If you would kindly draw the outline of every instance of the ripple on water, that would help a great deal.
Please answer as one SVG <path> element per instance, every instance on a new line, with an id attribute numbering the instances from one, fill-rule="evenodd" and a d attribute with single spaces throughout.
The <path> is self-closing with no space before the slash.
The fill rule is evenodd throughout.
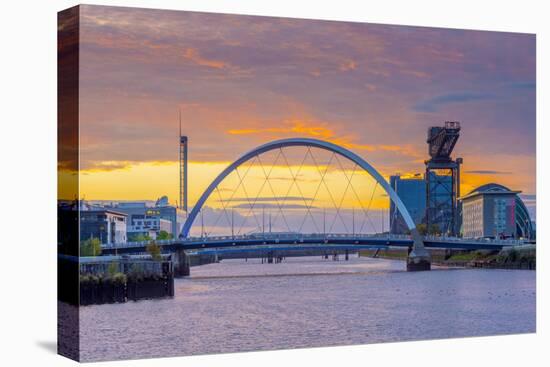
<path id="1" fill-rule="evenodd" d="M 80 335 L 83 361 L 151 357 L 356 344 L 380 342 L 535 332 L 535 272 L 529 271 L 437 268 L 430 272 L 410 273 L 403 271 L 404 263 L 399 261 L 352 257 L 349 262 L 326 260 L 319 257 L 286 259 L 282 264 L 261 264 L 259 260 L 225 260 L 218 264 L 193 267 L 190 278 L 176 280 L 176 298 L 83 307 L 80 314 L 81 320 Z"/>

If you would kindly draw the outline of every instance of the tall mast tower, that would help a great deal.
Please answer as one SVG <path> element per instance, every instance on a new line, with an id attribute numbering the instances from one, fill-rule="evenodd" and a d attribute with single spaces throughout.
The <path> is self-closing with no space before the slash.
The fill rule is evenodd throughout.
<path id="1" fill-rule="evenodd" d="M 187 197 L 188 189 L 188 182 L 187 178 L 188 172 L 188 137 L 181 134 L 181 109 L 179 112 L 179 167 L 180 175 L 179 198 L 179 207 L 187 213 L 188 209 L 188 201 Z"/>

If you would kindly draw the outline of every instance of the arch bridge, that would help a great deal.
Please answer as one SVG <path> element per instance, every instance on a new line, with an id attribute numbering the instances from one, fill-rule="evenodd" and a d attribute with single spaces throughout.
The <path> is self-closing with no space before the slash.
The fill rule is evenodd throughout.
<path id="1" fill-rule="evenodd" d="M 354 164 L 354 173 L 356 167 L 365 172 L 376 181 L 376 185 L 382 188 L 385 193 L 394 204 L 403 218 L 410 233 L 409 245 L 410 251 L 407 261 L 407 271 L 430 270 L 430 256 L 426 250 L 422 239 L 411 216 L 400 198 L 378 171 L 362 157 L 342 146 L 326 141 L 309 138 L 291 138 L 272 141 L 249 151 L 241 156 L 221 172 L 210 184 L 202 194 L 190 212 L 180 234 L 180 240 L 182 244 L 182 253 L 185 243 L 198 240 L 190 236 L 191 231 L 209 198 L 217 191 L 220 184 L 233 172 L 237 172 L 240 179 L 239 185 L 242 185 L 242 178 L 239 173 L 238 168 L 254 159 L 260 161 L 260 156 L 268 152 L 277 151 L 284 156 L 283 160 L 288 162 L 283 152 L 283 148 L 294 147 L 304 147 L 313 159 L 310 148 L 315 148 L 330 152 L 336 161 L 340 162 L 339 156 Z M 230 242 L 232 246 L 245 246 L 249 243 L 259 246 L 264 242 L 250 241 L 250 236 L 236 236 L 232 234 Z M 310 235 L 316 242 L 327 243 L 332 239 L 330 229 L 328 234 L 324 222 L 322 233 Z M 304 234 L 289 232 L 284 234 L 287 241 L 294 242 L 303 241 Z M 247 205 L 251 209 L 258 206 L 258 197 L 248 199 Z M 200 242 L 206 245 L 210 242 L 208 236 L 201 230 Z M 352 244 L 357 236 L 358 239 L 365 236 L 353 233 L 348 239 Z M 346 192 L 351 183 L 350 177 L 346 175 L 345 180 L 342 184 L 346 186 Z M 222 203 L 223 215 L 232 218 L 234 213 L 228 214 L 226 207 Z M 291 171 L 290 179 L 296 181 L 299 173 Z M 305 211 L 311 215 L 311 204 L 306 202 Z M 284 218 L 283 207 L 277 202 L 278 208 Z M 337 216 L 341 210 L 341 206 L 335 205 Z M 215 241 L 212 237 L 211 246 L 206 247 L 216 247 Z M 265 179 L 269 181 L 269 174 L 264 171 Z M 287 238 L 290 236 L 295 236 L 294 240 Z M 341 221 L 346 226 L 346 219 Z M 271 234 L 270 232 L 270 237 L 278 237 Z M 322 182 L 325 175 L 321 175 Z M 266 229 L 264 224 L 261 229 Z"/>

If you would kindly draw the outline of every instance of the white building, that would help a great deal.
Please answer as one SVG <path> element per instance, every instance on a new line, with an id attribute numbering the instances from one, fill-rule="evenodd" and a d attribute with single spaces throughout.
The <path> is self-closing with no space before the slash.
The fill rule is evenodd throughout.
<path id="1" fill-rule="evenodd" d="M 124 243 L 127 242 L 127 215 L 123 213 L 112 210 L 100 208 L 88 208 L 80 211 L 80 236 L 81 240 L 87 240 L 91 238 L 98 238 L 102 244 Z"/>
<path id="2" fill-rule="evenodd" d="M 520 191 L 501 190 L 501 191 L 481 190 L 479 191 L 474 191 L 460 198 L 462 202 L 462 215 L 463 237 L 468 238 L 504 238 L 517 237 L 516 218 L 516 196 Z"/>

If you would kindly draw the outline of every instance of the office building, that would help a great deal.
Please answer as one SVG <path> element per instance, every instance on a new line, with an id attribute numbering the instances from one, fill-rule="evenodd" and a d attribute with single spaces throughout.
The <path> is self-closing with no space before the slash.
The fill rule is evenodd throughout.
<path id="1" fill-rule="evenodd" d="M 128 241 L 140 235 L 156 238 L 160 231 L 165 231 L 172 235 L 173 238 L 178 238 L 181 225 L 184 221 L 184 213 L 175 206 L 169 205 L 167 196 L 163 196 L 154 203 L 145 201 L 124 202 L 112 203 L 107 207 L 120 212 L 125 213 L 128 217 Z"/>
<path id="2" fill-rule="evenodd" d="M 504 186 L 494 183 L 490 183 L 479 187 L 468 194 L 460 198 L 462 203 L 462 227 L 463 237 L 468 238 L 486 237 L 487 238 L 520 238 L 535 239 L 535 230 L 526 207 L 519 195 L 520 191 L 513 191 Z"/>
<path id="3" fill-rule="evenodd" d="M 412 177 L 407 177 L 398 175 L 390 176 L 390 185 L 400 198 L 417 226 L 424 221 L 426 206 L 426 182 L 420 174 L 418 174 Z M 390 200 L 390 233 L 395 234 L 404 234 L 408 232 L 408 229 L 401 214 L 399 212 L 393 201 Z"/>
<path id="4" fill-rule="evenodd" d="M 127 242 L 127 215 L 123 213 L 109 209 L 91 206 L 85 204 L 81 206 L 80 217 L 80 237 L 81 241 L 87 240 L 91 238 L 96 238 L 100 240 L 101 244 L 106 244 L 123 243 Z"/>

